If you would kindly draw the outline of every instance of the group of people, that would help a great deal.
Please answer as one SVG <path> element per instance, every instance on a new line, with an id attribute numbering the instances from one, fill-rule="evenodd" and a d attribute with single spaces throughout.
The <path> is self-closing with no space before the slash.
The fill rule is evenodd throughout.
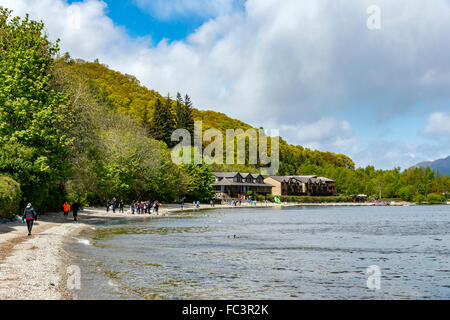
<path id="1" fill-rule="evenodd" d="M 109 212 L 112 208 L 113 213 L 116 213 L 117 208 L 119 208 L 119 213 L 123 213 L 124 211 L 124 202 L 123 200 L 117 201 L 116 197 L 111 200 L 107 200 L 106 208 L 106 212 Z"/>
<path id="2" fill-rule="evenodd" d="M 146 201 L 136 201 L 134 200 L 131 204 L 131 213 L 133 214 L 137 213 L 138 214 L 151 214 L 152 212 L 157 214 L 159 212 L 159 208 L 161 205 L 158 200 L 151 202 L 150 200 Z"/>
<path id="3" fill-rule="evenodd" d="M 234 200 L 235 199 L 231 200 L 231 204 L 233 207 L 242 206 L 242 199 Z M 257 203 L 256 200 L 248 199 L 248 202 L 249 206 L 255 206 L 255 208 Z"/>
<path id="4" fill-rule="evenodd" d="M 71 207 L 67 200 L 62 206 L 65 219 L 66 218 L 67 218 L 71 210 L 73 215 L 74 221 L 77 221 L 78 213 L 80 210 L 80 205 L 78 201 L 79 200 L 75 200 Z"/>

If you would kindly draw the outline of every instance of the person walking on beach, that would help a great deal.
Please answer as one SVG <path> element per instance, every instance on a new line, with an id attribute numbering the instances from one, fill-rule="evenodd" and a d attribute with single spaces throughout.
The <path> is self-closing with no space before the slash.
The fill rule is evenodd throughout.
<path id="1" fill-rule="evenodd" d="M 79 200 L 75 200 L 75 201 L 72 206 L 72 211 L 74 219 L 74 221 L 77 221 L 78 212 L 80 211 L 80 205 L 78 201 Z"/>
<path id="2" fill-rule="evenodd" d="M 150 199 L 148 202 L 148 213 L 151 214 L 152 214 L 153 204 L 153 203 Z"/>
<path id="3" fill-rule="evenodd" d="M 134 216 L 135 213 L 135 203 L 136 203 L 134 199 L 131 204 L 131 211 Z"/>
<path id="4" fill-rule="evenodd" d="M 113 213 L 117 212 L 116 211 L 117 205 L 117 201 L 115 197 L 114 197 L 112 201 L 112 205 Z"/>
<path id="5" fill-rule="evenodd" d="M 110 207 L 110 202 L 111 201 L 107 200 L 106 207 L 106 212 L 109 213 Z"/>
<path id="6" fill-rule="evenodd" d="M 25 208 L 23 217 L 22 218 L 22 224 L 26 220 L 28 231 L 28 236 L 31 236 L 31 234 L 33 226 L 34 221 L 37 221 L 37 214 L 33 207 L 32 207 L 31 203 L 28 203 L 27 207 Z"/>
<path id="7" fill-rule="evenodd" d="M 119 213 L 124 213 L 124 202 L 122 199 L 119 204 Z"/>
<path id="8" fill-rule="evenodd" d="M 67 200 L 63 205 L 64 217 L 67 218 L 69 213 L 71 209 L 71 207 L 68 203 Z"/>
<path id="9" fill-rule="evenodd" d="M 158 201 L 155 201 L 154 206 L 154 211 L 157 215 L 158 214 L 159 208 L 160 205 Z"/>
<path id="10" fill-rule="evenodd" d="M 138 216 L 141 212 L 140 209 L 141 211 L 141 209 L 139 201 L 136 203 L 136 208 Z"/>

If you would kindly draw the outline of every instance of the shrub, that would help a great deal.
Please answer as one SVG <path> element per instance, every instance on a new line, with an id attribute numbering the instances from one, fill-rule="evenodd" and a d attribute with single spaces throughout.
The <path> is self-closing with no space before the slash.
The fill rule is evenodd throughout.
<path id="1" fill-rule="evenodd" d="M 21 194 L 20 185 L 14 180 L 8 177 L 4 176 L 0 176 L 0 218 L 5 218 L 10 219 L 14 217 L 19 214 L 19 209 L 21 198 Z"/>
<path id="2" fill-rule="evenodd" d="M 419 204 L 423 203 L 426 199 L 425 196 L 421 195 L 423 194 L 419 194 L 414 197 L 414 202 L 418 203 Z"/>
<path id="3" fill-rule="evenodd" d="M 429 194 L 428 194 L 427 198 L 427 202 L 431 204 L 439 204 L 445 202 L 446 200 L 444 196 L 439 194 L 433 193 Z"/>
<path id="4" fill-rule="evenodd" d="M 266 200 L 270 202 L 274 202 L 274 196 L 271 194 L 267 194 L 266 199 Z"/>
<path id="5" fill-rule="evenodd" d="M 282 202 L 286 202 L 309 203 L 329 203 L 348 202 L 352 202 L 352 197 L 344 196 L 332 197 L 334 196 L 281 196 L 279 197 Z"/>

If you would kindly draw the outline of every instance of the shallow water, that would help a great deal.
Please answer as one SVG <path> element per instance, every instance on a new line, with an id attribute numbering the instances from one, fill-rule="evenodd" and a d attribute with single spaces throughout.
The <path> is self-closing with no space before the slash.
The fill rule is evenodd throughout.
<path id="1" fill-rule="evenodd" d="M 267 208 L 232 209 L 203 211 L 173 215 L 165 218 L 124 221 L 87 230 L 71 242 L 67 248 L 82 271 L 81 290 L 73 291 L 77 299 L 201 299 L 450 299 L 450 206 L 412 206 L 407 207 L 299 207 L 279 209 Z M 377 265 L 381 269 L 380 290 L 368 290 L 366 268 Z"/>

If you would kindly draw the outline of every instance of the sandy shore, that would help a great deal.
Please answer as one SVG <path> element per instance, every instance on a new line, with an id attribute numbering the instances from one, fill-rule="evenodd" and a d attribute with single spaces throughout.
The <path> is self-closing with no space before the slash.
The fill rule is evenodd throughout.
<path id="1" fill-rule="evenodd" d="M 67 268 L 70 264 L 70 258 L 63 248 L 66 241 L 90 226 L 120 219 L 141 219 L 146 216 L 156 218 L 181 210 L 177 205 L 162 206 L 158 215 L 132 215 L 128 212 L 122 213 L 106 213 L 104 209 L 87 209 L 79 213 L 79 222 L 75 223 L 71 217 L 65 220 L 61 213 L 57 214 L 45 214 L 35 224 L 32 237 L 28 237 L 26 227 L 18 221 L 0 225 L 0 300 L 32 299 L 55 300 L 68 300 L 73 298 L 71 291 L 67 289 Z M 307 206 L 366 206 L 372 204 L 338 203 L 334 204 L 325 203 L 323 204 L 300 204 Z M 299 205 L 285 203 L 281 205 L 265 203 L 258 203 L 257 207 L 292 206 Z M 214 209 L 231 208 L 231 205 L 216 205 Z M 186 211 L 194 210 L 191 203 L 184 206 Z M 210 205 L 202 205 L 200 210 L 211 209 Z M 248 203 L 243 203 L 242 207 L 248 207 Z"/>

